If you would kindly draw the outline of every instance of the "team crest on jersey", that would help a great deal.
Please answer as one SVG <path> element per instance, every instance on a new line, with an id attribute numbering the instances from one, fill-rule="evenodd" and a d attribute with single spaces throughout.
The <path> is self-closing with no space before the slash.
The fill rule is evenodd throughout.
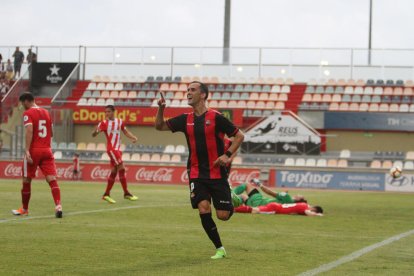
<path id="1" fill-rule="evenodd" d="M 28 116 L 26 114 L 23 118 L 24 122 L 28 121 Z"/>
<path id="2" fill-rule="evenodd" d="M 210 120 L 206 120 L 205 124 L 208 126 L 211 124 Z"/>

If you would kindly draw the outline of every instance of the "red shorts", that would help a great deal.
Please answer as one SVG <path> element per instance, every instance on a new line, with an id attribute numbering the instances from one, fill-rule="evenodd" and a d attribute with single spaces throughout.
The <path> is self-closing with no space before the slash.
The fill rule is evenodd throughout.
<path id="1" fill-rule="evenodd" d="M 34 163 L 30 165 L 24 157 L 23 164 L 23 177 L 34 178 L 36 177 L 36 171 L 39 166 L 44 176 L 52 175 L 50 176 L 56 176 L 56 168 L 52 151 L 50 148 L 34 148 L 30 150 L 31 157 Z"/>
<path id="2" fill-rule="evenodd" d="M 122 164 L 123 163 L 122 158 L 122 152 L 120 151 L 114 150 L 110 150 L 112 151 L 108 151 L 107 153 L 110 159 L 110 163 L 112 167 L 114 167 Z"/>

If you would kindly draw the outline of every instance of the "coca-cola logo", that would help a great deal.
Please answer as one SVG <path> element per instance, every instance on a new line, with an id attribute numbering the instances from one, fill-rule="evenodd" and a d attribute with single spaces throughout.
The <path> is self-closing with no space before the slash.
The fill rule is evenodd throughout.
<path id="1" fill-rule="evenodd" d="M 181 176 L 181 181 L 187 183 L 188 183 L 189 179 L 187 170 L 184 170 Z"/>
<path id="2" fill-rule="evenodd" d="M 249 181 L 253 178 L 258 178 L 260 173 L 261 172 L 257 170 L 245 172 L 241 172 L 233 169 L 230 173 L 229 178 L 229 182 L 232 183 L 244 183 Z"/>
<path id="3" fill-rule="evenodd" d="M 58 179 L 59 178 L 71 179 L 73 176 L 73 167 L 71 164 L 70 166 L 57 168 L 56 171 Z"/>
<path id="4" fill-rule="evenodd" d="M 173 173 L 174 169 L 170 168 L 160 168 L 151 170 L 151 169 L 144 168 L 140 168 L 136 173 L 135 179 L 141 182 L 145 181 L 150 182 L 172 182 Z"/>
<path id="5" fill-rule="evenodd" d="M 91 178 L 95 180 L 96 179 L 107 179 L 111 172 L 111 169 L 106 169 L 99 167 L 101 166 L 96 166 L 92 169 L 91 174 Z"/>
<path id="6" fill-rule="evenodd" d="M 4 173 L 6 177 L 21 177 L 22 175 L 22 167 L 20 166 L 16 166 L 13 164 L 8 164 L 5 169 Z"/>

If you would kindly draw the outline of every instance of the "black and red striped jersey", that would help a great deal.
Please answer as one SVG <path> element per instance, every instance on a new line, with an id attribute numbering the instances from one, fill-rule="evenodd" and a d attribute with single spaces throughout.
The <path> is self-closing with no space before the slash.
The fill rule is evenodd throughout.
<path id="1" fill-rule="evenodd" d="M 194 113 L 186 113 L 170 119 L 166 123 L 172 132 L 183 132 L 186 137 L 189 151 L 188 168 L 190 179 L 227 179 L 227 168 L 220 166 L 213 166 L 214 161 L 225 152 L 224 139 L 225 134 L 229 137 L 234 136 L 239 130 L 236 126 L 220 113 L 215 110 L 210 109 L 203 114 L 197 117 Z"/>

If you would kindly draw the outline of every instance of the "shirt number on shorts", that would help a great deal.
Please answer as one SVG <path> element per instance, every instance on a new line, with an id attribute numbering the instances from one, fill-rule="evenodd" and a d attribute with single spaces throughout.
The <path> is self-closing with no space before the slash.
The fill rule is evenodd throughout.
<path id="1" fill-rule="evenodd" d="M 44 138 L 47 136 L 46 120 L 39 120 L 39 134 L 38 132 L 39 137 Z"/>

